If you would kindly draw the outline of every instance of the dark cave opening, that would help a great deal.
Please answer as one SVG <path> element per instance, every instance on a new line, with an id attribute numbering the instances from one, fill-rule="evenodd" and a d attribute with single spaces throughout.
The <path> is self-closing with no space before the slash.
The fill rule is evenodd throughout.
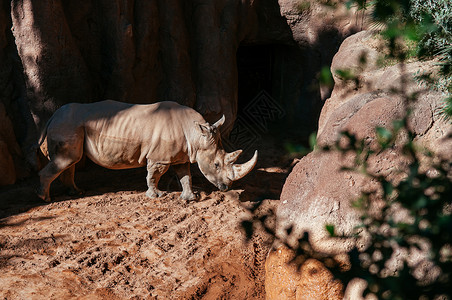
<path id="1" fill-rule="evenodd" d="M 312 107 L 319 101 L 318 92 L 310 88 L 313 79 L 307 74 L 307 61 L 312 58 L 306 51 L 293 44 L 270 43 L 264 44 L 241 45 L 237 52 L 238 90 L 238 102 L 237 119 L 231 136 L 253 137 L 257 136 L 261 138 L 268 135 L 279 138 L 296 140 L 300 142 L 306 140 L 317 123 L 313 119 Z"/>
<path id="2" fill-rule="evenodd" d="M 278 136 L 278 132 L 282 131 L 281 125 L 284 121 L 286 111 L 280 97 L 280 75 L 284 74 L 278 66 L 279 57 L 283 52 L 284 46 L 276 44 L 241 45 L 237 52 L 238 92 L 237 119 L 226 143 L 232 149 L 238 148 L 246 150 L 264 138 L 270 136 Z"/>
<path id="3" fill-rule="evenodd" d="M 237 55 L 238 85 L 238 114 L 242 114 L 244 110 L 260 93 L 265 92 L 272 96 L 273 88 L 272 84 L 274 75 L 273 73 L 274 69 L 273 67 L 275 59 L 275 45 L 254 45 L 252 46 L 242 46 L 238 48 Z"/>

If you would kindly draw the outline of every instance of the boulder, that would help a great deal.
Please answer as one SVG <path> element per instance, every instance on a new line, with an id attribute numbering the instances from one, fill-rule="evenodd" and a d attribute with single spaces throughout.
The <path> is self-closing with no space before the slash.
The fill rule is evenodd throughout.
<path id="1" fill-rule="evenodd" d="M 345 40 L 333 60 L 332 69 L 350 65 L 362 68 L 360 75 L 363 82 L 369 82 L 347 94 L 339 78 L 335 77 L 336 87 L 322 110 L 317 137 L 319 146 L 333 144 L 339 137 L 340 131 L 347 130 L 363 139 L 370 145 L 376 142 L 375 126 L 391 127 L 393 121 L 402 117 L 406 111 L 408 106 L 400 96 L 390 92 L 391 88 L 398 87 L 402 79 L 401 70 L 406 70 L 406 83 L 403 88 L 408 92 L 421 91 L 418 101 L 412 106 L 413 111 L 408 122 L 417 143 L 428 147 L 439 154 L 450 153 L 450 134 L 452 126 L 437 113 L 440 108 L 443 95 L 438 92 L 424 90 L 416 84 L 412 76 L 418 69 L 431 69 L 432 63 L 412 62 L 402 67 L 398 65 L 380 67 L 375 63 L 377 55 L 371 46 L 372 34 L 368 32 L 361 32 Z M 358 198 L 361 193 L 375 189 L 375 184 L 360 173 L 341 170 L 342 166 L 352 166 L 353 157 L 349 155 L 342 155 L 334 151 L 325 152 L 314 151 L 301 159 L 294 168 L 285 182 L 276 214 L 277 220 L 277 236 L 294 246 L 302 235 L 307 231 L 314 251 L 333 256 L 342 255 L 354 247 L 362 250 L 367 244 L 365 235 L 358 239 L 341 239 L 331 238 L 324 226 L 331 224 L 335 226 L 336 234 L 341 235 L 351 234 L 355 226 L 360 223 L 359 214 L 352 206 L 352 201 Z M 369 159 L 369 169 L 375 174 L 380 174 L 395 180 L 401 178 L 398 171 L 406 167 L 408 161 L 402 157 L 397 142 L 395 147 L 374 155 Z M 286 264 L 283 271 L 267 267 L 266 279 L 268 299 L 296 299 L 297 294 L 304 294 L 305 284 L 296 279 L 287 284 L 275 285 L 282 272 L 290 272 L 291 266 Z M 267 266 L 282 265 L 288 258 L 277 244 L 267 259 Z M 363 283 L 354 281 L 345 295 L 357 295 L 363 288 Z M 352 64 L 361 57 L 361 52 L 372 53 L 369 65 Z M 322 286 L 321 290 L 327 290 L 330 276 L 325 274 L 316 279 L 318 285 Z M 425 256 L 420 254 L 412 260 L 419 263 Z M 396 268 L 398 262 L 397 258 L 391 262 L 392 268 Z M 402 210 L 396 214 L 402 218 L 407 215 Z M 337 260 L 344 263 L 348 260 L 343 258 Z M 291 291 L 285 294 L 276 291 Z M 374 203 L 378 206 L 378 198 Z"/>
<path id="2" fill-rule="evenodd" d="M 294 258 L 293 252 L 285 247 L 280 247 L 277 249 L 272 249 L 265 263 L 265 270 L 267 274 L 272 274 L 272 276 L 267 276 L 265 284 L 266 295 L 266 299 L 292 299 L 321 300 L 323 299 L 336 300 L 344 299 L 343 286 L 339 279 L 335 279 L 331 272 L 319 261 L 314 259 L 307 259 L 298 267 L 295 263 L 290 261 Z"/>
<path id="3" fill-rule="evenodd" d="M 402 66 L 407 78 L 403 88 L 408 95 L 422 89 L 413 77 L 417 74 L 421 74 L 433 68 L 436 63 L 432 61 L 424 62 L 412 62 L 402 65 L 398 64 L 396 65 L 390 61 L 385 62 L 384 55 L 381 51 L 381 46 L 383 42 L 374 31 L 361 31 L 344 40 L 332 61 L 331 68 L 335 83 L 334 89 L 330 98 L 326 100 L 320 115 L 318 125 L 318 135 L 320 136 L 327 122 L 330 121 L 330 115 L 338 109 L 343 110 L 347 106 L 341 107 L 342 104 L 350 101 L 354 107 L 350 107 L 350 113 L 354 114 L 362 105 L 357 103 L 357 98 L 361 98 L 367 102 L 385 95 L 393 94 L 391 90 L 401 90 L 401 70 Z M 432 106 L 437 108 L 442 96 L 438 93 L 423 93 L 422 98 L 430 98 L 417 104 L 416 109 L 417 113 L 423 110 L 421 106 L 426 107 L 427 111 L 431 111 L 429 103 L 433 102 Z M 337 70 L 349 70 L 352 74 L 356 74 L 359 80 L 358 86 L 354 86 L 354 84 L 349 82 L 345 82 L 336 73 Z M 430 118 L 426 117 L 424 121 L 430 122 Z M 422 118 L 414 118 L 419 123 Z M 364 56 L 366 61 L 361 61 Z"/>

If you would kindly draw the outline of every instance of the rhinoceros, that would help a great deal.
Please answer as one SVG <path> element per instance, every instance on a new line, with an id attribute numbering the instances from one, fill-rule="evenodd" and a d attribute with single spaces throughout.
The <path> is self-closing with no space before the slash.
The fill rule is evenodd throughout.
<path id="1" fill-rule="evenodd" d="M 178 175 L 182 188 L 181 198 L 187 200 L 197 199 L 191 188 L 190 163 L 197 163 L 200 170 L 209 181 L 222 191 L 227 190 L 233 182 L 243 177 L 252 170 L 257 160 L 257 150 L 250 160 L 242 164 L 234 164 L 242 150 L 227 153 L 222 147 L 219 128 L 226 121 L 224 116 L 214 124 L 210 124 L 194 109 L 169 101 L 150 104 L 131 104 L 108 100 L 87 104 L 73 103 L 67 104 L 58 109 L 48 121 L 39 142 L 40 146 L 46 139 L 49 163 L 39 172 L 40 180 L 39 197 L 46 201 L 50 201 L 49 191 L 51 183 L 61 174 L 61 181 L 75 193 L 81 192 L 74 182 L 75 164 L 85 155 L 98 165 L 111 169 L 126 169 L 147 166 L 147 182 L 148 188 L 146 195 L 151 198 L 160 197 L 165 194 L 157 188 L 159 179 L 168 169 L 171 164 Z"/>

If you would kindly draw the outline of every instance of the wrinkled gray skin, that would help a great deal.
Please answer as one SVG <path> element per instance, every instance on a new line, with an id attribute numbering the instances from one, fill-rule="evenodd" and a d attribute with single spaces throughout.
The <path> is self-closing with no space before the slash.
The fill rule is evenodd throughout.
<path id="1" fill-rule="evenodd" d="M 164 193 L 157 188 L 160 177 L 173 165 L 183 188 L 181 199 L 192 200 L 196 199 L 191 186 L 190 163 L 197 162 L 201 171 L 208 180 L 222 191 L 226 190 L 231 186 L 232 182 L 241 178 L 251 171 L 257 160 L 257 150 L 251 160 L 243 164 L 234 164 L 242 150 L 226 153 L 222 148 L 218 129 L 224 122 L 224 116 L 212 126 L 206 122 L 200 114 L 191 108 L 172 102 L 162 102 L 148 105 L 130 104 L 107 100 L 100 102 L 86 104 L 70 103 L 58 109 L 49 121 L 41 138 L 40 146 L 46 137 L 49 163 L 39 172 L 40 180 L 39 197 L 46 201 L 50 201 L 49 191 L 50 185 L 61 173 L 61 181 L 75 193 L 81 192 L 74 182 L 75 165 L 85 153 L 95 164 L 111 169 L 126 169 L 147 166 L 147 182 L 148 188 L 146 195 L 151 198 L 162 196 Z"/>

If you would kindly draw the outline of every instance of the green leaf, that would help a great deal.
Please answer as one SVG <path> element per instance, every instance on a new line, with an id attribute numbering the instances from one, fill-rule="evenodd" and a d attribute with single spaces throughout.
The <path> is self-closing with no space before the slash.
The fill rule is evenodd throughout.
<path id="1" fill-rule="evenodd" d="M 309 144 L 311 149 L 313 150 L 317 145 L 317 134 L 318 133 L 314 132 L 310 134 L 309 139 Z"/>
<path id="2" fill-rule="evenodd" d="M 422 195 L 416 200 L 413 206 L 413 209 L 418 210 L 426 207 L 428 203 L 428 198 Z"/>
<path id="3" fill-rule="evenodd" d="M 328 232 L 329 233 L 331 237 L 335 237 L 336 236 L 335 233 L 335 226 L 330 224 L 327 224 L 325 227 Z"/>
<path id="4" fill-rule="evenodd" d="M 311 152 L 311 149 L 308 149 L 308 148 L 298 144 L 294 144 L 289 142 L 285 142 L 287 143 L 284 143 L 284 147 L 288 154 L 292 156 L 303 156 Z"/>
<path id="5" fill-rule="evenodd" d="M 391 182 L 385 181 L 383 183 L 382 181 L 382 186 L 384 193 L 384 194 L 386 197 L 391 196 L 394 190 L 394 187 Z"/>
<path id="6" fill-rule="evenodd" d="M 397 132 L 405 126 L 405 124 L 404 120 L 399 120 L 401 119 L 393 121 L 393 127 L 395 132 Z"/>
<path id="7" fill-rule="evenodd" d="M 334 83 L 333 79 L 332 74 L 329 67 L 327 66 L 325 66 L 321 69 L 319 79 L 321 85 L 329 87 L 333 87 Z"/>
<path id="8" fill-rule="evenodd" d="M 356 78 L 356 77 L 350 69 L 337 69 L 336 71 L 335 69 L 335 74 L 341 78 L 343 80 L 352 80 Z"/>
<path id="9" fill-rule="evenodd" d="M 390 143 L 393 137 L 393 133 L 389 130 L 383 127 L 377 127 L 376 130 L 377 140 L 381 147 L 384 149 L 391 145 L 390 144 Z"/>
<path id="10" fill-rule="evenodd" d="M 377 137 L 383 139 L 388 140 L 392 138 L 392 132 L 387 129 L 383 127 L 377 127 L 376 129 Z"/>

